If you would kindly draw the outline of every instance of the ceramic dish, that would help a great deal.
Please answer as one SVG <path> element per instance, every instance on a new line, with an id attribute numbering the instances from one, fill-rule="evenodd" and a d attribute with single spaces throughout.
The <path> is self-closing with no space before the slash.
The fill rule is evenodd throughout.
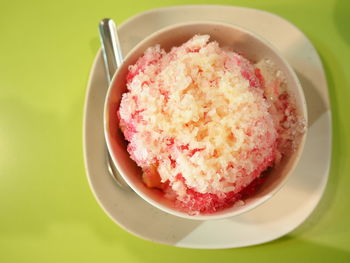
<path id="1" fill-rule="evenodd" d="M 215 213 L 197 214 L 192 215 L 176 207 L 175 202 L 161 194 L 159 189 L 149 188 L 142 181 L 142 171 L 131 158 L 126 148 L 125 138 L 119 130 L 117 112 L 123 93 L 127 92 L 126 83 L 129 66 L 134 64 L 147 48 L 158 44 L 167 51 L 172 47 L 178 46 L 190 39 L 197 34 L 209 34 L 211 41 L 216 41 L 223 47 L 230 47 L 250 60 L 255 62 L 268 59 L 284 74 L 288 92 L 295 101 L 299 117 L 306 126 L 307 120 L 307 112 L 305 100 L 301 85 L 295 73 L 288 63 L 276 49 L 258 35 L 241 27 L 225 23 L 196 21 L 188 23 L 179 23 L 158 31 L 145 39 L 126 55 L 124 61 L 113 78 L 106 96 L 104 117 L 105 135 L 108 150 L 115 166 L 124 180 L 139 196 L 149 203 L 165 212 L 188 219 L 201 220 L 221 219 L 238 215 L 253 209 L 265 202 L 280 190 L 288 179 L 297 164 L 302 152 L 307 132 L 307 129 L 296 137 L 295 149 L 288 154 L 285 154 L 281 162 L 269 171 L 267 178 L 256 193 L 244 199 L 244 205 L 232 205 Z"/>
<path id="2" fill-rule="evenodd" d="M 196 221 L 180 218 L 164 213 L 150 205 L 133 192 L 118 186 L 109 175 L 106 163 L 106 150 L 103 133 L 103 105 L 108 85 L 105 78 L 102 57 L 99 51 L 97 55 L 91 71 L 86 98 L 84 124 L 84 157 L 89 183 L 98 202 L 111 219 L 126 230 L 142 238 L 165 244 L 183 247 L 215 249 L 247 246 L 267 242 L 283 236 L 298 227 L 314 210 L 324 191 L 328 177 L 331 147 L 331 120 L 326 78 L 318 54 L 307 38 L 294 26 L 285 20 L 273 14 L 258 10 L 225 6 L 180 6 L 149 11 L 133 17 L 120 26 L 119 31 L 121 45 L 125 54 L 146 36 L 159 29 L 175 23 L 198 20 L 220 21 L 237 24 L 261 35 L 268 40 L 284 55 L 295 70 L 302 84 L 308 106 L 308 133 L 303 154 L 298 165 L 283 189 L 264 204 L 245 214 L 227 219 L 206 221 Z"/>

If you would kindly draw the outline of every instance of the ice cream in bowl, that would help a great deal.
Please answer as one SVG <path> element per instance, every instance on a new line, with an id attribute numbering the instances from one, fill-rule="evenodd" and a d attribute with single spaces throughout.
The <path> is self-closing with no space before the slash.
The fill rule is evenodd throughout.
<path id="1" fill-rule="evenodd" d="M 110 85 L 105 101 L 104 122 L 105 138 L 113 163 L 125 182 L 144 200 L 163 211 L 183 218 L 204 220 L 231 217 L 251 210 L 274 196 L 292 173 L 301 155 L 306 135 L 307 119 L 307 110 L 302 88 L 295 73 L 278 51 L 261 37 L 238 26 L 214 22 L 192 22 L 184 24 L 177 24 L 154 33 L 137 45 L 126 57 L 122 65 L 115 74 Z"/>

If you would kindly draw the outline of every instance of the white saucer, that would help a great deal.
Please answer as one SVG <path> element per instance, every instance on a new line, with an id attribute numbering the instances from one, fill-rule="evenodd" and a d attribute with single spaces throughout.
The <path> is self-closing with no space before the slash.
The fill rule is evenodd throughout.
<path id="1" fill-rule="evenodd" d="M 126 21 L 119 29 L 119 35 L 124 54 L 147 35 L 161 28 L 174 23 L 197 20 L 211 20 L 237 24 L 257 33 L 267 39 L 285 56 L 297 73 L 304 89 L 309 111 L 309 132 L 304 151 L 300 162 L 284 188 L 263 205 L 245 214 L 228 219 L 202 222 L 178 218 L 161 212 L 144 201 L 133 192 L 120 188 L 109 175 L 106 163 L 106 151 L 103 132 L 103 105 L 107 87 L 101 53 L 98 52 L 91 71 L 86 100 L 84 122 L 84 150 L 85 164 L 91 189 L 99 203 L 111 219 L 126 230 L 142 238 L 165 244 L 182 247 L 211 249 L 240 247 L 264 243 L 280 237 L 295 229 L 309 216 L 319 202 L 327 182 L 331 155 L 331 119 L 327 85 L 323 68 L 316 50 L 301 31 L 284 19 L 268 12 L 252 9 L 227 6 L 180 6 L 153 10 L 142 13 Z"/>

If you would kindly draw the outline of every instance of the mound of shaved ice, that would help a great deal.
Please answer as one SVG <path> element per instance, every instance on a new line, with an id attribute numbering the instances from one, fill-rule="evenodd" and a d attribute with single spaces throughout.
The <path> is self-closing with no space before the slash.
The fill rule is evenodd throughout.
<path id="1" fill-rule="evenodd" d="M 172 48 L 167 54 L 159 45 L 147 49 L 134 65 L 130 66 L 127 81 L 128 92 L 123 94 L 119 110 L 119 125 L 128 143 L 128 150 L 131 157 L 143 170 L 143 180 L 147 186 L 162 189 L 165 197 L 174 199 L 177 207 L 190 214 L 212 213 L 231 206 L 238 201 L 251 194 L 263 183 L 265 171 L 277 163 L 291 147 L 295 135 L 294 131 L 298 121 L 295 108 L 287 92 L 283 73 L 275 69 L 270 61 L 264 60 L 254 64 L 243 56 L 239 54 L 220 47 L 217 42 L 209 42 L 209 35 L 196 35 L 181 46 Z"/>

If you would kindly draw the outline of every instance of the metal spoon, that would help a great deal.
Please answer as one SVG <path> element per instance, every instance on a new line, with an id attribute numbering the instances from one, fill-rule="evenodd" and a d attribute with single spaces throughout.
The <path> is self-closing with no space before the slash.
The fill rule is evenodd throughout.
<path id="1" fill-rule="evenodd" d="M 99 25 L 99 29 L 100 37 L 102 48 L 102 52 L 104 60 L 106 75 L 109 84 L 111 81 L 114 74 L 117 69 L 123 63 L 123 58 L 120 46 L 115 22 L 112 19 L 106 18 L 100 21 Z M 110 174 L 118 185 L 125 189 L 131 189 L 127 184 L 122 178 L 114 165 L 109 152 L 106 148 L 106 159 L 108 170 Z"/>

